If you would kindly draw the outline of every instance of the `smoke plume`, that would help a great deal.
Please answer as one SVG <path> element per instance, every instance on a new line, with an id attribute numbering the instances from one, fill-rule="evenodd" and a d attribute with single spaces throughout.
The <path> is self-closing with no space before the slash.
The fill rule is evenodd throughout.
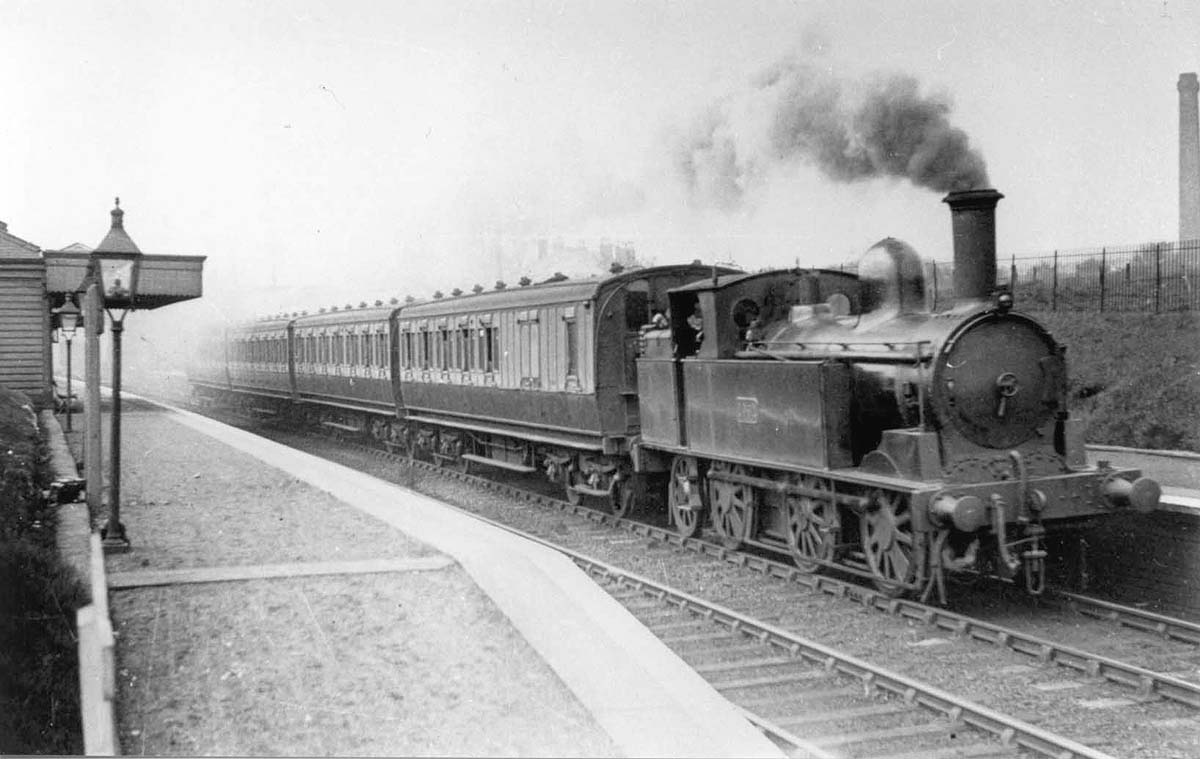
<path id="1" fill-rule="evenodd" d="M 862 81 L 842 81 L 827 70 L 802 60 L 788 60 L 762 73 L 748 90 L 715 103 L 695 121 L 691 133 L 678 138 L 674 153 L 675 167 L 693 199 L 731 211 L 741 205 L 745 197 L 775 166 L 806 162 L 834 181 L 849 182 L 882 177 L 906 178 L 915 185 L 941 192 L 987 187 L 986 164 L 963 130 L 950 124 L 952 105 L 948 96 L 921 94 L 919 81 L 907 74 L 879 74 Z"/>

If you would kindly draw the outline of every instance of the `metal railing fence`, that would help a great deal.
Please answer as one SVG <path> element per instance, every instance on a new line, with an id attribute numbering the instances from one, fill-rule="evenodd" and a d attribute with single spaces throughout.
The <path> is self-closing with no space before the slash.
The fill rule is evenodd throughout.
<path id="1" fill-rule="evenodd" d="M 1016 302 L 1025 310 L 1080 311 L 1115 311 L 1157 313 L 1200 309 L 1200 238 L 1175 242 L 1155 242 L 1136 245 L 1057 251 L 1050 255 L 1011 258 L 998 262 L 998 283 L 1010 285 Z"/>

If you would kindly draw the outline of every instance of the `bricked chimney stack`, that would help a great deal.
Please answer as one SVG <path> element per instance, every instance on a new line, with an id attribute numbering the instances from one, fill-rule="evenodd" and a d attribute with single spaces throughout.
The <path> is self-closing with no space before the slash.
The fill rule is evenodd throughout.
<path id="1" fill-rule="evenodd" d="M 1196 73 L 1185 73 L 1180 75 L 1177 87 L 1179 92 L 1180 132 L 1179 195 L 1179 236 L 1180 240 L 1200 238 L 1200 118 L 1198 114 L 1198 92 L 1200 88 Z"/>

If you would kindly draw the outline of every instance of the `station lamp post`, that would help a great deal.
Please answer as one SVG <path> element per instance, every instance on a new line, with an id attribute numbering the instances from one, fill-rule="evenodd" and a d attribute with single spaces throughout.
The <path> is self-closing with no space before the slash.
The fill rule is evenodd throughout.
<path id="1" fill-rule="evenodd" d="M 72 341 L 78 328 L 82 323 L 82 312 L 75 304 L 72 296 L 55 313 L 58 330 L 62 333 L 66 347 L 66 428 L 68 432 L 72 431 L 72 402 L 73 398 L 72 381 Z"/>
<path id="2" fill-rule="evenodd" d="M 123 226 L 123 213 L 116 198 L 111 231 L 91 254 L 91 271 L 95 282 L 99 285 L 102 304 L 111 321 L 112 361 L 112 393 L 109 496 L 109 515 L 107 524 L 103 531 L 103 546 L 106 553 L 127 552 L 130 546 L 124 526 L 120 521 L 121 431 L 121 372 L 123 321 L 133 307 L 137 293 L 142 253 L 125 232 Z"/>

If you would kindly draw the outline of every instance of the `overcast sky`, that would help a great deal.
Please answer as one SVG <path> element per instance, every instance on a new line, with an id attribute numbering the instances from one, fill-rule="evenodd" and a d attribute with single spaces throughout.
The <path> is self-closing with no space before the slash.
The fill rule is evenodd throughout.
<path id="1" fill-rule="evenodd" d="M 871 93 L 906 82 L 986 164 L 988 183 L 1005 194 L 998 221 L 1000 255 L 1171 238 L 1178 233 L 1178 74 L 1200 69 L 1200 11 L 1182 0 L 1113 2 L 619 2 L 614 0 L 543 2 L 19 2 L 1 1 L 0 217 L 13 233 L 48 249 L 103 239 L 114 195 L 121 195 L 128 232 L 145 253 L 204 254 L 207 310 L 250 299 L 264 312 L 325 304 L 288 301 L 327 288 L 329 304 L 493 283 L 499 270 L 479 241 L 490 235 L 629 240 L 652 262 L 732 260 L 749 268 L 848 261 L 885 235 L 905 239 L 932 258 L 949 259 L 950 230 L 943 192 L 894 175 L 833 179 L 804 140 L 781 146 L 780 118 L 822 121 L 820 109 L 787 109 L 796 92 L 842 94 L 827 103 L 850 112 Z"/>

